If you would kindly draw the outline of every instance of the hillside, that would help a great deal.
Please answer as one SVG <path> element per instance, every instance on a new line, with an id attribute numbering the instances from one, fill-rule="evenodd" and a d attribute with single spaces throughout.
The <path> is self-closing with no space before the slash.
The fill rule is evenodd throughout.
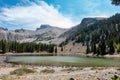
<path id="1" fill-rule="evenodd" d="M 59 45 L 62 46 L 63 46 L 71 42 L 74 43 L 81 43 L 82 45 L 87 47 L 86 53 L 93 53 L 97 55 L 103 55 L 108 53 L 111 54 L 115 53 L 116 48 L 118 53 L 120 52 L 120 14 L 117 14 L 107 19 L 99 20 L 98 20 L 93 23 L 89 25 L 88 23 L 85 23 L 84 28 L 83 26 L 79 28 L 70 36 L 66 39 L 67 40 L 63 42 Z"/>
<path id="2" fill-rule="evenodd" d="M 70 36 L 75 34 L 73 33 L 75 33 L 82 27 L 88 26 L 91 25 L 100 20 L 107 19 L 103 17 L 97 17 L 95 18 L 86 18 L 82 19 L 81 23 L 73 27 L 64 33 L 59 36 L 68 37 Z"/>

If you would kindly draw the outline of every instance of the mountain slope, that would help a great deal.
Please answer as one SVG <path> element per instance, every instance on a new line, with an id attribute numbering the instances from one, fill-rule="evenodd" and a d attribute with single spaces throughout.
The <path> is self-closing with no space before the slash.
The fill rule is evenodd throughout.
<path id="1" fill-rule="evenodd" d="M 68 37 L 72 35 L 78 31 L 78 28 L 79 30 L 82 26 L 83 27 L 91 25 L 100 20 L 107 19 L 105 18 L 101 17 L 98 17 L 94 18 L 84 18 L 81 22 L 81 23 L 73 27 L 61 35 L 61 36 L 66 37 Z"/>
<path id="2" fill-rule="evenodd" d="M 119 43 L 120 45 L 120 14 L 117 14 L 107 19 L 101 20 L 99 20 L 94 23 L 90 25 L 86 24 L 86 26 L 82 27 L 81 27 L 73 34 L 67 38 L 65 42 L 64 42 L 60 44 L 63 45 L 70 43 L 70 42 L 81 43 L 84 45 L 85 45 L 89 48 L 88 51 L 91 52 L 95 53 L 96 54 L 103 54 L 101 55 L 108 53 L 113 54 L 115 51 L 114 47 L 115 48 L 118 50 L 119 53 L 120 47 Z"/>
<path id="3" fill-rule="evenodd" d="M 35 29 L 37 30 L 27 30 L 23 29 L 9 30 L 2 28 L 0 28 L 0 40 L 5 39 L 3 40 L 11 41 L 26 42 L 34 42 L 32 41 L 37 42 L 49 41 L 48 42 L 53 40 L 51 39 L 54 39 L 59 38 L 57 37 L 66 31 L 66 29 L 62 29 L 62 28 L 55 27 L 48 25 L 41 25 L 40 28 Z"/>

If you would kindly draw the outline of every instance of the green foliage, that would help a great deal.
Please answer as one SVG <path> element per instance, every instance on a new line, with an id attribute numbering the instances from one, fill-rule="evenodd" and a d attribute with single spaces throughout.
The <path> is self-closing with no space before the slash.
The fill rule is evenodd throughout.
<path id="1" fill-rule="evenodd" d="M 1 40 L 0 43 L 0 49 L 1 53 L 11 52 L 16 53 L 30 52 L 32 53 L 35 52 L 45 51 L 51 53 L 55 52 L 54 51 L 54 46 L 56 45 L 51 44 L 47 44 L 49 45 L 40 43 L 39 44 L 26 42 L 27 43 L 20 43 L 15 41 L 13 42 L 8 42 L 4 40 Z"/>
<path id="2" fill-rule="evenodd" d="M 57 48 L 56 46 L 54 51 L 55 51 L 56 54 L 57 52 Z"/>
<path id="3" fill-rule="evenodd" d="M 35 73 L 35 71 L 27 68 L 26 67 L 22 67 L 22 68 L 17 69 L 9 73 L 12 75 L 18 75 L 18 76 L 31 73 Z"/>
<path id="4" fill-rule="evenodd" d="M 90 49 L 89 45 L 87 45 L 86 54 L 90 53 Z"/>
<path id="5" fill-rule="evenodd" d="M 40 72 L 45 73 L 54 73 L 56 71 L 52 69 L 45 69 Z"/>
<path id="6" fill-rule="evenodd" d="M 63 47 L 61 47 L 61 51 L 63 51 Z"/>
<path id="7" fill-rule="evenodd" d="M 70 78 L 69 80 L 76 80 L 74 78 Z"/>
<path id="8" fill-rule="evenodd" d="M 117 6 L 120 5 L 120 0 L 112 0 L 112 4 L 117 5 Z"/>
<path id="9" fill-rule="evenodd" d="M 0 78 L 2 80 L 15 80 L 13 78 L 8 75 L 1 75 Z"/>
<path id="10" fill-rule="evenodd" d="M 120 44 L 114 44 L 115 48 L 116 46 L 117 52 L 118 53 L 120 53 Z"/>
<path id="11" fill-rule="evenodd" d="M 115 76 L 110 79 L 114 80 L 120 80 L 120 77 L 116 75 L 113 75 Z"/>
<path id="12" fill-rule="evenodd" d="M 120 71 L 120 68 L 116 69 Z"/>
<path id="13" fill-rule="evenodd" d="M 91 43 L 91 52 L 93 52 L 93 54 L 96 54 L 96 44 L 95 43 Z"/>

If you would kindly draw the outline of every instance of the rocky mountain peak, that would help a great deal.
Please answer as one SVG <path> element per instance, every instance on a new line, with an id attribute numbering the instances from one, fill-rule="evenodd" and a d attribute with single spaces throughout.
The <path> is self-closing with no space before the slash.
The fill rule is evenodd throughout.
<path id="1" fill-rule="evenodd" d="M 96 17 L 94 18 L 85 18 L 82 20 L 80 25 L 83 26 L 89 25 L 95 23 L 97 21 L 102 20 L 107 18 L 101 17 Z"/>
<path id="2" fill-rule="evenodd" d="M 46 24 L 45 25 L 41 25 L 40 28 L 35 29 L 37 30 L 46 29 L 47 28 L 51 28 L 51 26 Z"/>
<path id="3" fill-rule="evenodd" d="M 20 29 L 16 29 L 15 32 L 24 32 L 26 30 L 22 28 Z"/>

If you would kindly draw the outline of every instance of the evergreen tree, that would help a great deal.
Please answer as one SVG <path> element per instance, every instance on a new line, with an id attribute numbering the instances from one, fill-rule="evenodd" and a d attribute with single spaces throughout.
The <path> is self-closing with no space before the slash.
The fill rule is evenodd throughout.
<path id="1" fill-rule="evenodd" d="M 0 52 L 2 49 L 2 41 L 0 41 Z"/>
<path id="2" fill-rule="evenodd" d="M 111 40 L 110 40 L 108 45 L 109 47 L 109 54 L 114 54 L 115 50 L 113 45 L 113 41 Z"/>
<path id="3" fill-rule="evenodd" d="M 93 52 L 93 54 L 96 54 L 96 44 L 93 42 L 91 45 L 91 52 Z"/>
<path id="4" fill-rule="evenodd" d="M 55 51 L 56 54 L 57 52 L 57 48 L 56 46 L 54 51 Z"/>
<path id="5" fill-rule="evenodd" d="M 47 52 L 52 53 L 54 52 L 54 48 L 53 45 L 50 45 L 49 47 L 49 51 Z"/>
<path id="6" fill-rule="evenodd" d="M 112 4 L 116 5 L 120 5 L 120 0 L 112 0 Z"/>
<path id="7" fill-rule="evenodd" d="M 99 45 L 96 49 L 97 56 L 100 55 L 101 50 Z"/>
<path id="8" fill-rule="evenodd" d="M 86 54 L 90 53 L 90 48 L 88 44 L 87 45 Z"/>
<path id="9" fill-rule="evenodd" d="M 9 52 L 14 52 L 18 53 L 29 52 L 33 53 L 34 52 L 44 51 L 52 53 L 54 52 L 54 46 L 56 45 L 50 44 L 50 45 L 39 43 L 41 44 L 33 43 L 28 43 L 30 42 L 23 43 L 15 42 L 17 41 L 12 42 L 8 42 L 4 40 L 1 40 L 0 43 L 0 52 L 4 53 Z M 55 52 L 57 52 L 56 50 Z"/>
<path id="10" fill-rule="evenodd" d="M 100 47 L 101 53 L 101 55 L 105 55 L 106 53 L 106 47 L 105 40 L 102 39 L 99 47 Z"/>
<path id="11" fill-rule="evenodd" d="M 7 42 L 3 40 L 2 41 L 2 52 L 5 53 L 7 52 Z"/>
<path id="12" fill-rule="evenodd" d="M 61 47 L 61 51 L 63 51 L 63 47 Z"/>

